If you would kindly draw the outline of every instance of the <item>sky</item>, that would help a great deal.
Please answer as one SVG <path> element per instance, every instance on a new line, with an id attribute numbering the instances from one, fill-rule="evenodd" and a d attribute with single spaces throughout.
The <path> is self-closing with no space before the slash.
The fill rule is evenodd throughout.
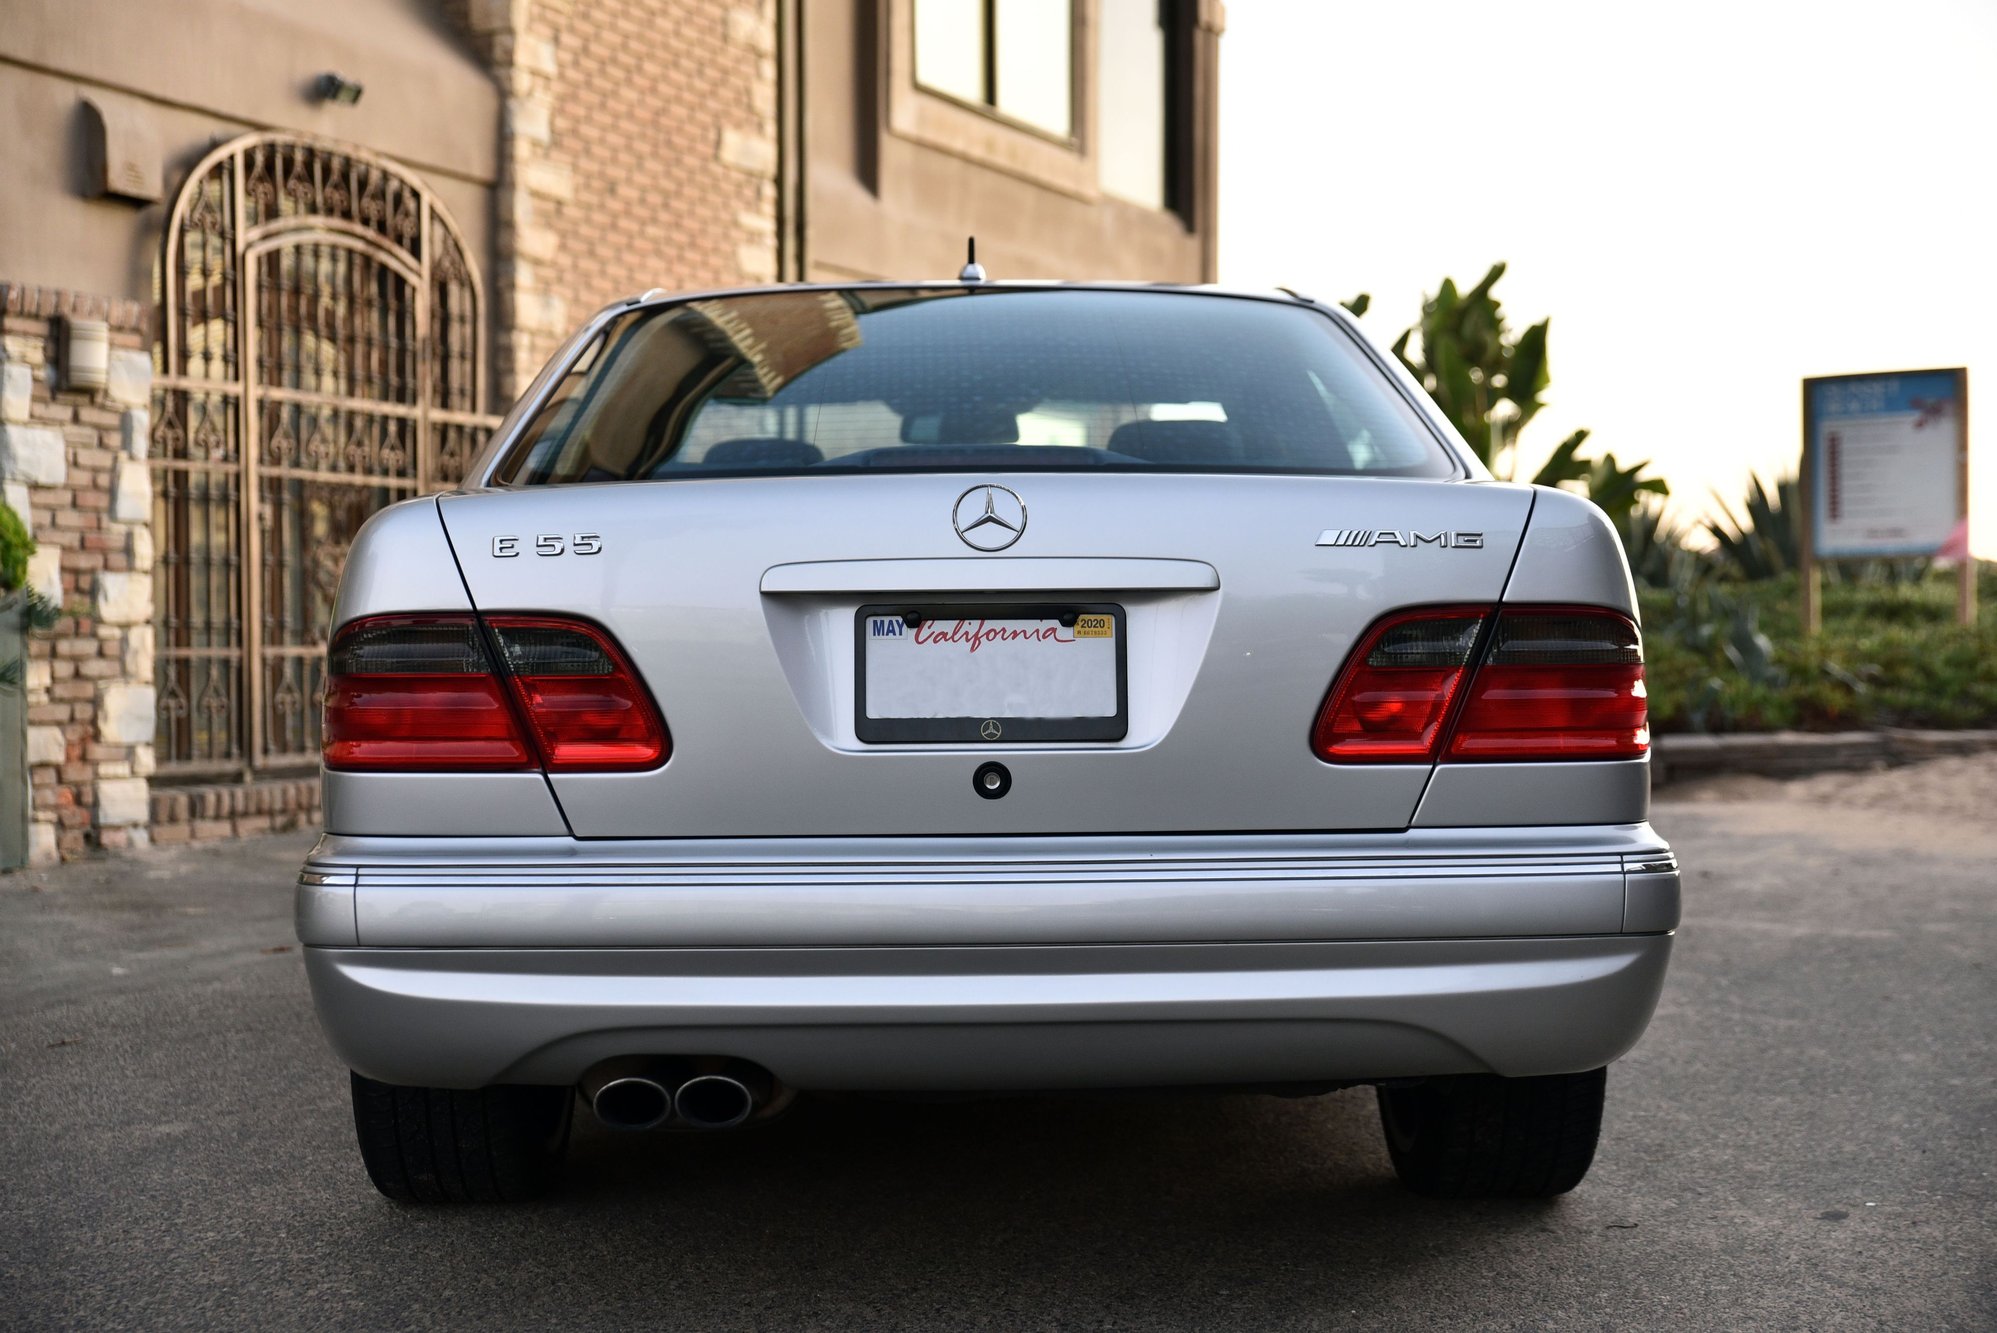
<path id="1" fill-rule="evenodd" d="M 1751 470 L 1769 479 L 1795 470 L 1801 443 L 1800 381 L 1804 376 L 1956 366 L 1969 367 L 1973 548 L 1997 559 L 1997 0 L 1606 2 L 1359 4 L 1351 0 L 1231 0 L 1221 49 L 1220 281 L 1239 286 L 1284 285 L 1325 300 L 1372 294 L 1366 328 L 1384 344 L 1409 324 L 1445 275 L 1468 287 L 1497 259 L 1510 265 L 1497 289 L 1515 328 L 1551 316 L 1549 405 L 1523 433 L 1524 471 L 1575 427 L 1591 428 L 1591 448 L 1654 461 L 1687 518 L 1710 511 L 1714 490 L 1734 504 Z"/>

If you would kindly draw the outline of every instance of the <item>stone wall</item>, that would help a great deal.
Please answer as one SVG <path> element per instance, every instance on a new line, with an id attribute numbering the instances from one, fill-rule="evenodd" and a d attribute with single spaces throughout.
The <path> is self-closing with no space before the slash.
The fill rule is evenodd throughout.
<path id="1" fill-rule="evenodd" d="M 122 849 L 147 843 L 154 750 L 152 493 L 147 463 L 151 377 L 148 322 L 140 304 L 0 282 L 0 480 L 7 502 L 26 520 L 39 547 L 30 567 L 30 585 L 64 610 L 54 630 L 31 640 L 26 670 L 32 815 L 30 858 L 35 864 L 80 854 L 94 846 Z M 56 377 L 67 320 L 106 323 L 111 343 L 105 384 L 88 390 L 60 388 Z"/>

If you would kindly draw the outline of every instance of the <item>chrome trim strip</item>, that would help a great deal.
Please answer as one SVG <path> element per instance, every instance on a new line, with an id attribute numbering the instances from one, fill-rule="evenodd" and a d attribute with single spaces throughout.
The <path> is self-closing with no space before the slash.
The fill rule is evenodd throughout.
<path id="1" fill-rule="evenodd" d="M 1175 857 L 1206 861 L 1278 858 L 1330 862 L 1375 859 L 1412 863 L 1455 857 L 1495 860 L 1574 857 L 1608 859 L 1669 853 L 1669 847 L 1647 823 L 1589 825 L 1462 827 L 1365 832 L 1132 834 L 935 837 L 837 837 L 575 839 L 566 837 L 402 837 L 325 834 L 309 854 L 307 863 L 337 866 L 460 866 L 534 864 L 567 867 L 711 863 L 986 864 L 1000 862 L 1138 860 L 1151 863 Z"/>
<path id="2" fill-rule="evenodd" d="M 1659 933 L 1676 929 L 1681 919 L 1681 879 L 1679 862 L 1673 853 L 1665 852 L 1623 857 L 1625 880 L 1625 905 L 1622 929 L 1626 933 Z"/>
<path id="3" fill-rule="evenodd" d="M 1596 830 L 1596 840 L 1546 837 L 1476 843 L 1430 835 L 1192 837 L 1141 838 L 708 840 L 607 844 L 558 839 L 401 840 L 326 837 L 312 855 L 312 867 L 354 866 L 355 934 L 362 945 L 385 947 L 809 947 L 1033 945 L 1614 935 L 1629 916 L 1622 852 L 1651 839 L 1633 829 Z"/>
<path id="4" fill-rule="evenodd" d="M 984 558 L 876 559 L 789 563 L 770 567 L 761 578 L 760 590 L 765 594 L 1124 590 L 1173 591 L 1210 591 L 1220 588 L 1220 578 L 1213 566 L 1200 561 L 1157 558 L 1065 557 L 1007 557 L 1003 555 Z"/>
<path id="5" fill-rule="evenodd" d="M 294 895 L 294 931 L 302 942 L 331 945 L 359 943 L 356 909 L 357 872 L 352 868 L 315 868 L 309 865 L 298 875 Z"/>
<path id="6" fill-rule="evenodd" d="M 554 887 L 674 887 L 867 884 L 1033 884 L 1387 880 L 1469 876 L 1492 878 L 1617 874 L 1622 868 L 1614 859 L 1577 857 L 1455 858 L 1421 860 L 1256 858 L 1193 860 L 1006 861 L 993 864 L 934 862 L 888 863 L 803 861 L 786 864 L 738 864 L 711 862 L 578 866 L 521 863 L 469 866 L 374 866 L 348 871 L 344 882 L 369 887 L 461 884 L 465 886 L 543 884 Z"/>

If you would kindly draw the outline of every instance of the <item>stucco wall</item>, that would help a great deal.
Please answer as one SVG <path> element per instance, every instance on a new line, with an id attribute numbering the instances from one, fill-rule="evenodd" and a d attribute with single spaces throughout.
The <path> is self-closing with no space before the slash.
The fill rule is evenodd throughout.
<path id="1" fill-rule="evenodd" d="M 186 169 L 215 144 L 252 129 L 275 129 L 339 139 L 397 159 L 422 175 L 463 229 L 477 263 L 492 264 L 492 191 L 499 169 L 500 90 L 425 0 L 12 0 L 0 25 L 0 213 L 0 279 L 114 298 L 150 300 L 154 257 L 167 206 Z M 157 139 L 166 199 L 150 205 L 84 197 L 85 97 L 121 100 Z M 330 69 L 363 83 L 366 92 L 357 106 L 324 104 L 310 94 L 314 79 Z"/>

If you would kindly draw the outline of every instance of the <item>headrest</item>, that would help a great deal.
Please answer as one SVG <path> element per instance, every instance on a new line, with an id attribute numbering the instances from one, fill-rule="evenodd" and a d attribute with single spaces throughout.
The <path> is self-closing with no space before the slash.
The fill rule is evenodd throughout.
<path id="1" fill-rule="evenodd" d="M 807 442 L 779 437 L 748 437 L 717 442 L 709 447 L 704 457 L 703 466 L 721 468 L 789 467 L 808 467 L 822 462 L 824 456 L 819 448 Z"/>
<path id="2" fill-rule="evenodd" d="M 1109 451 L 1163 464 L 1225 464 L 1237 461 L 1242 453 L 1238 434 L 1230 423 L 1205 420 L 1145 420 L 1129 422 L 1117 428 L 1110 436 L 1106 446 Z"/>

